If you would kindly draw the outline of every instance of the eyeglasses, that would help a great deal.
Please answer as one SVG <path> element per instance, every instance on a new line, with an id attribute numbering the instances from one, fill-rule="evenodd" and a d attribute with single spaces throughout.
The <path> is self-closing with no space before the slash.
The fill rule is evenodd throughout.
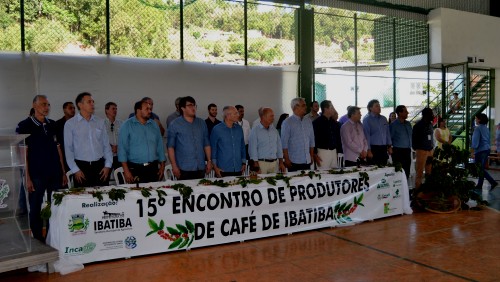
<path id="1" fill-rule="evenodd" d="M 114 132 L 114 123 L 111 123 L 110 128 L 111 132 Z"/>
<path id="2" fill-rule="evenodd" d="M 192 107 L 197 108 L 197 105 L 195 104 L 186 104 L 186 107 Z"/>

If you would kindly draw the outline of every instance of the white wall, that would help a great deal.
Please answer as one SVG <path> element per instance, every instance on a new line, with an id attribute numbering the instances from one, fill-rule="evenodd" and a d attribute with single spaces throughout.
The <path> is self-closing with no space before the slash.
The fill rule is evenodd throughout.
<path id="1" fill-rule="evenodd" d="M 431 50 L 431 64 L 447 64 L 462 63 L 467 61 L 467 57 L 474 56 L 485 59 L 484 63 L 473 64 L 475 67 L 500 68 L 500 18 L 478 14 L 443 8 L 439 8 L 431 11 L 427 18 L 430 26 Z"/>
<path id="2" fill-rule="evenodd" d="M 163 123 L 169 114 L 175 110 L 174 101 L 176 97 L 190 95 L 196 99 L 198 106 L 198 116 L 205 119 L 207 115 L 207 105 L 212 102 L 218 105 L 219 111 L 218 119 L 222 119 L 222 108 L 226 105 L 243 104 L 246 110 L 245 118 L 252 121 L 258 117 L 257 109 L 262 106 L 271 106 L 278 116 L 283 110 L 282 103 L 283 89 L 297 89 L 290 80 L 284 88 L 283 81 L 284 73 L 280 67 L 262 67 L 215 65 L 191 62 L 130 58 L 110 56 L 76 56 L 45 54 L 0 53 L 0 129 L 1 133 L 12 132 L 18 122 L 27 116 L 35 93 L 47 95 L 52 106 L 50 118 L 57 120 L 62 116 L 62 104 L 66 101 L 74 101 L 78 93 L 86 91 L 92 93 L 96 104 L 96 114 L 104 118 L 104 104 L 111 100 L 118 104 L 118 117 L 125 120 L 132 111 L 134 103 L 143 97 L 148 96 L 154 99 L 154 112 L 158 114 Z"/>
<path id="3" fill-rule="evenodd" d="M 471 67 L 487 68 L 496 69 L 496 76 L 500 75 L 500 18 L 478 14 L 443 8 L 439 8 L 431 11 L 428 16 L 428 20 L 430 28 L 430 42 L 431 52 L 430 61 L 431 65 L 463 63 L 467 61 L 467 57 L 475 57 L 484 59 L 485 63 L 478 63 L 470 64 Z M 500 109 L 500 84 L 497 80 L 495 92 L 495 108 Z M 492 114 L 496 121 L 496 123 L 500 123 L 500 111 L 493 111 Z"/>

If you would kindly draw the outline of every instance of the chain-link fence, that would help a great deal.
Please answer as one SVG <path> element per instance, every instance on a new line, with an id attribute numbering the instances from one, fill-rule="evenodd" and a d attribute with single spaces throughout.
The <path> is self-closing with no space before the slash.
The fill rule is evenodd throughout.
<path id="1" fill-rule="evenodd" d="M 1 1 L 0 4 L 0 50 L 13 51 L 21 51 L 20 30 L 20 26 L 19 24 L 20 20 L 19 5 L 16 5 L 18 1 Z"/>
<path id="2" fill-rule="evenodd" d="M 174 59 L 180 58 L 180 36 L 179 32 L 180 6 L 171 2 L 143 0 L 132 1 L 122 0 L 110 0 L 110 53 L 112 54 L 136 57 Z"/>
<path id="3" fill-rule="evenodd" d="M 199 0 L 184 7 L 184 58 L 188 60 L 193 61 L 223 64 L 233 64 L 244 65 L 244 7 L 242 2 L 229 1 Z"/>
<path id="4" fill-rule="evenodd" d="M 315 81 L 325 86 L 326 98 L 331 100 L 341 113 L 349 105 L 359 105 L 366 115 L 366 105 L 371 99 L 378 99 L 382 107 L 382 114 L 388 116 L 398 104 L 405 104 L 410 112 L 418 113 L 424 103 L 427 104 L 427 89 L 429 74 L 427 69 L 428 31 L 426 24 L 372 14 L 360 13 L 332 8 L 314 7 L 315 51 Z"/>

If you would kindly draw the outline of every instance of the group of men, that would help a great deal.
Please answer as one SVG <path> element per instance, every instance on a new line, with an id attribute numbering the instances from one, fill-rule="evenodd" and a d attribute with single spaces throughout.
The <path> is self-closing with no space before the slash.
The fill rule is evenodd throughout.
<path id="1" fill-rule="evenodd" d="M 71 101 L 63 104 L 64 116 L 56 122 L 47 118 L 50 108 L 48 98 L 43 95 L 34 96 L 32 107 L 35 112 L 17 125 L 17 134 L 31 134 L 27 139 L 27 152 L 26 187 L 29 194 L 31 228 L 35 238 L 43 241 L 40 211 L 45 190 L 50 201 L 51 192 L 65 186 L 68 181 L 65 173 L 70 172 L 77 187 L 108 186 L 110 170 L 122 166 L 126 183 L 162 181 L 167 155 L 175 177 L 180 180 L 201 178 L 213 169 L 217 177 L 242 175 L 248 163 L 252 171 L 262 174 L 311 169 L 313 164 L 319 169 L 339 168 L 337 154 L 343 152 L 346 166 L 353 166 L 365 162 L 372 164 L 387 164 L 388 154 L 392 154 L 393 160 L 401 162 L 408 178 L 411 161 L 411 147 L 417 151 L 417 168 L 416 187 L 420 186 L 425 158 L 432 155 L 433 142 L 432 125 L 432 110 L 424 108 L 422 120 L 412 128 L 406 119 L 408 115 L 406 107 L 401 105 L 396 108 L 398 120 L 389 125 L 386 118 L 380 114 L 381 110 L 379 102 L 375 99 L 368 103 L 368 114 L 361 124 L 361 112 L 359 107 L 349 107 L 344 124 L 337 121 L 338 115 L 331 101 L 313 102 L 311 113 L 306 114 L 307 107 L 304 98 L 294 98 L 291 102 L 292 114 L 283 121 L 280 134 L 273 124 L 275 115 L 273 109 L 264 106 L 259 109 L 259 118 L 252 127 L 244 118 L 245 108 L 240 105 L 223 107 L 223 121 L 217 119 L 217 107 L 214 103 L 208 106 L 209 117 L 205 120 L 198 117 L 196 100 L 190 96 L 176 98 L 176 111 L 167 117 L 167 134 L 166 155 L 163 140 L 164 129 L 157 115 L 153 113 L 153 100 L 147 96 L 134 104 L 134 111 L 126 121 L 117 120 L 117 104 L 109 101 L 105 106 L 106 119 L 96 116 L 94 101 L 90 93 L 84 92 L 76 96 L 75 103 L 79 113 L 75 113 L 75 106 Z"/>

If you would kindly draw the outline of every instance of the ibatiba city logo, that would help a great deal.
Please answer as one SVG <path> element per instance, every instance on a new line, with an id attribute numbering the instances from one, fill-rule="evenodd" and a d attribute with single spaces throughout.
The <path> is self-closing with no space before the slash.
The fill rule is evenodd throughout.
<path id="1" fill-rule="evenodd" d="M 132 226 L 131 219 L 127 217 L 125 217 L 125 213 L 123 212 L 111 213 L 113 212 L 104 211 L 103 213 L 102 220 L 96 220 L 94 223 L 94 233 L 100 233 L 120 231 L 131 230 Z"/>
<path id="2" fill-rule="evenodd" d="M 390 185 L 385 178 L 383 178 L 379 181 L 381 182 L 377 184 L 377 189 L 385 189 L 390 187 Z"/>
<path id="3" fill-rule="evenodd" d="M 129 249 L 133 249 L 137 247 L 137 242 L 136 237 L 132 236 L 128 236 L 124 241 L 125 245 L 126 248 Z"/>
<path id="4" fill-rule="evenodd" d="M 65 252 L 64 250 L 65 255 L 73 255 L 71 256 L 78 255 L 88 254 L 90 253 L 95 249 L 96 245 L 97 244 L 93 242 L 89 242 L 83 246 L 71 247 L 65 247 Z"/>
<path id="5" fill-rule="evenodd" d="M 69 220 L 68 226 L 68 230 L 73 234 L 71 235 L 77 235 L 86 234 L 86 231 L 89 225 L 89 219 L 84 216 L 86 215 L 82 213 L 80 214 L 73 214 Z"/>
<path id="6" fill-rule="evenodd" d="M 0 179 L 0 208 L 6 208 L 9 206 L 3 202 L 8 196 L 10 190 L 9 185 L 8 185 L 6 180 L 2 179 Z"/>

